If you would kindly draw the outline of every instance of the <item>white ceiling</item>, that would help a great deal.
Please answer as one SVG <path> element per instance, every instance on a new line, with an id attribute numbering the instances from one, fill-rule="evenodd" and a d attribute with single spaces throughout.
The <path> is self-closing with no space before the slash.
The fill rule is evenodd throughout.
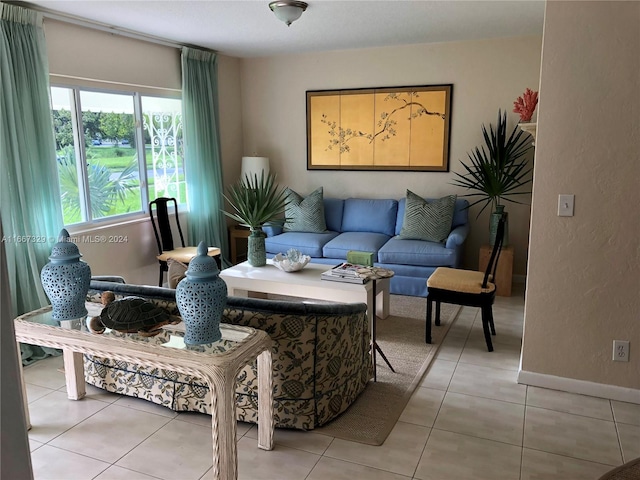
<path id="1" fill-rule="evenodd" d="M 145 0 L 124 1 L 108 0 L 34 0 L 22 5 L 32 4 L 44 10 L 78 17 L 110 26 L 142 33 L 181 44 L 195 45 L 211 49 L 226 55 L 240 57 L 254 57 L 296 53 L 427 43 L 542 34 L 544 10 L 544 0 L 478 0 L 474 1 L 454 0 L 433 1 L 429 0 L 341 0 L 308 0 L 309 5 L 305 13 L 289 27 L 277 19 L 268 7 L 269 1 L 241 0 L 175 0 L 171 1 Z"/>

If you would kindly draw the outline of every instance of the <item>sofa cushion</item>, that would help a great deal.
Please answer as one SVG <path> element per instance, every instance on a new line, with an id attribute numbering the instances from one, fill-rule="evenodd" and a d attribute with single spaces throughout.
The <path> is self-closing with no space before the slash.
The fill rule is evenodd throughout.
<path id="1" fill-rule="evenodd" d="M 442 243 L 402 239 L 398 237 L 394 237 L 378 250 L 378 262 L 386 264 L 398 264 L 428 266 L 451 266 L 455 265 L 456 253 L 455 249 L 446 249 Z"/>
<path id="2" fill-rule="evenodd" d="M 313 233 L 293 232 L 285 232 L 285 233 L 272 237 L 265 238 L 265 246 L 267 253 L 275 254 L 280 253 L 284 253 L 293 248 L 299 250 L 302 254 L 314 257 L 322 257 L 325 244 L 340 234 L 337 232 Z"/>
<path id="3" fill-rule="evenodd" d="M 287 202 L 285 208 L 286 221 L 284 225 L 284 231 L 319 233 L 325 232 L 327 230 L 325 218 L 323 198 L 323 187 L 319 187 L 305 198 L 289 188 L 286 189 L 287 195 Z"/>
<path id="4" fill-rule="evenodd" d="M 403 225 L 399 236 L 404 239 L 413 239 L 436 242 L 444 242 L 450 233 L 454 210 L 456 195 L 451 195 L 429 202 L 420 197 L 407 189 L 406 198 L 406 204 Z"/>
<path id="5" fill-rule="evenodd" d="M 330 231 L 340 232 L 341 230 L 344 207 L 344 199 L 324 198 L 324 208 L 326 224 L 327 229 Z"/>
<path id="6" fill-rule="evenodd" d="M 468 208 L 469 204 L 468 200 L 459 198 L 455 200 L 454 214 L 452 224 L 452 230 L 459 226 L 468 224 Z M 406 205 L 406 198 L 403 198 L 398 201 L 398 212 L 395 230 L 395 235 L 399 235 L 401 231 L 403 224 Z M 427 198 L 424 200 L 431 201 L 436 200 L 431 198 Z"/>
<path id="7" fill-rule="evenodd" d="M 188 267 L 189 266 L 174 259 L 170 259 L 167 261 L 168 271 L 167 275 L 168 279 L 168 285 L 170 289 L 175 289 L 180 281 L 185 278 Z"/>
<path id="8" fill-rule="evenodd" d="M 364 232 L 345 232 L 340 234 L 325 245 L 322 251 L 324 257 L 337 258 L 346 260 L 348 252 L 352 250 L 371 252 L 374 254 L 374 261 L 376 261 L 378 250 L 389 240 L 389 236 L 380 233 Z"/>
<path id="9" fill-rule="evenodd" d="M 350 198 L 345 200 L 343 217 L 342 221 L 341 232 L 368 232 L 384 234 L 390 237 L 394 235 L 394 230 L 396 222 L 398 202 L 392 199 L 362 199 Z M 353 250 L 367 250 L 354 245 Z"/>

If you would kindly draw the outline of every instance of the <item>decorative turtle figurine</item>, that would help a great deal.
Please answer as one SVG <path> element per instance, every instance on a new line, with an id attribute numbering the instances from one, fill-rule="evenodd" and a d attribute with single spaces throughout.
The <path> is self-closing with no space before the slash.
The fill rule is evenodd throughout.
<path id="1" fill-rule="evenodd" d="M 143 298 L 132 296 L 116 300 L 113 292 L 105 291 L 101 296 L 104 307 L 100 315 L 91 318 L 88 326 L 92 333 L 102 334 L 108 328 L 121 332 L 130 333 L 137 333 L 143 336 L 148 337 L 160 334 L 162 325 L 175 324 L 181 321 L 180 317 L 167 313 L 164 309 Z"/>

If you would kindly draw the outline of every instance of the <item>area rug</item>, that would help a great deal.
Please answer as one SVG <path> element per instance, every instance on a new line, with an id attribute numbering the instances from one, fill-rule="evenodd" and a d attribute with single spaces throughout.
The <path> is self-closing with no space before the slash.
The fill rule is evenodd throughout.
<path id="1" fill-rule="evenodd" d="M 441 326 L 432 328 L 432 344 L 425 344 L 424 339 L 425 332 L 426 298 L 391 295 L 390 308 L 390 317 L 377 320 L 377 342 L 397 373 L 392 373 L 378 353 L 377 358 L 377 382 L 371 381 L 364 391 L 347 411 L 323 427 L 315 429 L 314 432 L 360 443 L 380 446 L 385 440 L 401 415 L 412 394 L 422 380 L 450 327 L 460 310 L 459 306 L 441 304 Z"/>

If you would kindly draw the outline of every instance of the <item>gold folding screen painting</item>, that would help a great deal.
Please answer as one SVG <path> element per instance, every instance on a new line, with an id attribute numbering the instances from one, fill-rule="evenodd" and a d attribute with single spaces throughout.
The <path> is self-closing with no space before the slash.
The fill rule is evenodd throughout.
<path id="1" fill-rule="evenodd" d="M 307 91 L 307 169 L 342 170 L 449 171 L 449 140 L 452 85 L 447 85 L 320 91 Z"/>

